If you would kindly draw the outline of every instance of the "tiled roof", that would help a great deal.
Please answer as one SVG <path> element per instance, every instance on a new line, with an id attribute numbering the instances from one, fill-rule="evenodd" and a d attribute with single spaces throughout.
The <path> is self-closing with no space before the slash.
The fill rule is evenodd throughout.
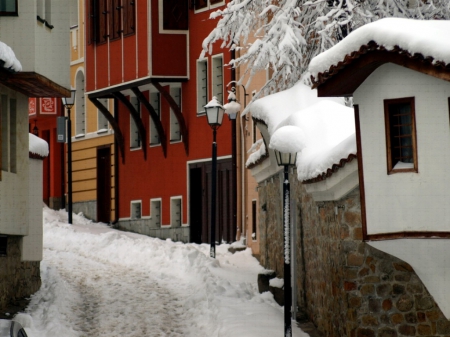
<path id="1" fill-rule="evenodd" d="M 346 164 L 351 162 L 354 159 L 358 157 L 354 154 L 350 154 L 347 158 L 344 158 L 339 161 L 339 163 L 335 164 L 325 172 L 324 172 L 316 177 L 311 179 L 306 180 L 301 183 L 305 184 L 310 184 L 322 181 L 330 177 L 333 173 L 337 172 L 340 168 L 343 168 Z"/>

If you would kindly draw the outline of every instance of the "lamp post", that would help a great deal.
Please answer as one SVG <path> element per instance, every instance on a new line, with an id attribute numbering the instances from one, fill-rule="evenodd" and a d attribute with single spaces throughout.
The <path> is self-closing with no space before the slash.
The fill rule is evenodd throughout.
<path id="1" fill-rule="evenodd" d="M 212 156 L 212 162 L 211 185 L 211 218 L 210 239 L 211 237 L 210 256 L 215 259 L 215 244 L 216 210 L 216 192 L 217 158 L 217 152 L 216 133 L 217 129 L 221 126 L 223 119 L 224 110 L 223 106 L 219 103 L 215 95 L 212 100 L 208 104 L 204 106 L 206 112 L 208 124 L 209 124 L 213 131 Z"/>
<path id="2" fill-rule="evenodd" d="M 62 97 L 62 102 L 68 112 L 67 123 L 67 151 L 68 165 L 67 163 L 68 171 L 68 223 L 72 225 L 72 165 L 71 132 L 71 123 L 70 112 L 75 102 L 75 98 L 76 90 L 71 90 L 71 97 Z"/>
<path id="3" fill-rule="evenodd" d="M 223 106 L 228 117 L 232 124 L 232 200 L 233 204 L 232 208 L 233 214 L 233 231 L 232 233 L 235 240 L 239 240 L 236 236 L 237 220 L 237 156 L 236 152 L 237 148 L 236 139 L 236 123 L 237 115 L 241 109 L 241 105 L 237 102 L 236 97 L 236 88 L 233 86 L 229 92 L 228 99 L 229 102 Z"/>
<path id="4" fill-rule="evenodd" d="M 284 309 L 285 337 L 292 337 L 292 321 L 291 317 L 292 301 L 291 272 L 290 264 L 291 254 L 291 237 L 290 214 L 290 187 L 288 170 L 290 165 L 295 165 L 297 153 L 296 152 L 290 153 L 284 153 L 277 150 L 274 150 L 278 166 L 284 166 L 283 198 L 283 217 L 284 249 Z"/>

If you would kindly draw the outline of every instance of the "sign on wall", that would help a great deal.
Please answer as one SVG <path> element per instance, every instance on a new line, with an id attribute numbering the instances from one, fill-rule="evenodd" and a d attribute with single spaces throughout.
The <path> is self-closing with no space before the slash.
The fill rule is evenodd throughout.
<path id="1" fill-rule="evenodd" d="M 29 104 L 29 115 L 36 115 L 36 108 L 37 110 L 36 104 L 37 99 L 35 98 L 29 98 L 28 102 Z"/>
<path id="2" fill-rule="evenodd" d="M 40 98 L 40 113 L 43 114 L 57 114 L 57 107 L 56 98 Z"/>

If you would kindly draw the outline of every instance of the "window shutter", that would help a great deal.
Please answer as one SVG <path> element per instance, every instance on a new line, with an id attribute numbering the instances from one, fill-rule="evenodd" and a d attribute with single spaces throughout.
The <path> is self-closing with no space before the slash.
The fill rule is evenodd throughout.
<path id="1" fill-rule="evenodd" d="M 188 30 L 188 2 L 184 0 L 167 0 L 163 2 L 163 30 Z"/>
<path id="2" fill-rule="evenodd" d="M 102 43 L 106 42 L 108 36 L 107 31 L 107 15 L 106 0 L 98 0 L 99 7 L 98 12 L 98 27 L 99 25 L 98 34 L 98 38 L 97 43 Z"/>
<path id="3" fill-rule="evenodd" d="M 110 0 L 109 13 L 110 13 L 109 22 L 109 35 L 111 40 L 120 38 L 121 28 L 120 22 L 121 12 L 122 8 L 120 4 L 120 0 Z"/>
<path id="4" fill-rule="evenodd" d="M 201 9 L 206 8 L 208 4 L 207 0 L 196 0 L 195 3 L 195 10 L 197 10 Z"/>
<path id="5" fill-rule="evenodd" d="M 134 34 L 135 32 L 135 1 L 133 0 L 124 0 L 123 5 L 123 16 L 124 26 L 123 31 L 125 36 Z"/>

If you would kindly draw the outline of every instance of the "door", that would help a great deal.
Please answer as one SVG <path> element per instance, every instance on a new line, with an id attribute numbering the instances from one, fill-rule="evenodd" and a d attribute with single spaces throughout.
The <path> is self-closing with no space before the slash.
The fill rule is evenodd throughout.
<path id="1" fill-rule="evenodd" d="M 97 222 L 110 223 L 111 219 L 111 151 L 110 147 L 103 147 L 97 149 Z"/>
<path id="2" fill-rule="evenodd" d="M 190 241 L 199 244 L 206 241 L 202 241 L 202 227 L 203 221 L 202 217 L 203 209 L 203 195 L 202 172 L 202 168 L 191 168 L 189 171 L 189 176 L 190 186 L 189 197 L 190 203 L 189 207 L 190 221 Z"/>

